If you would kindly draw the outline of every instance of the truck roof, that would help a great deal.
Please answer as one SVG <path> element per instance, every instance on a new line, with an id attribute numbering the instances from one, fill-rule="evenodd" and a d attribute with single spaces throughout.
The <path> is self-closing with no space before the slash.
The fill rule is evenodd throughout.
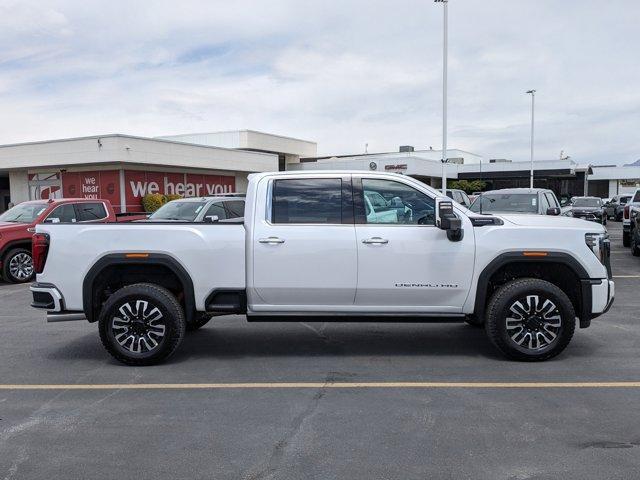
<path id="1" fill-rule="evenodd" d="M 502 189 L 487 191 L 482 193 L 482 195 L 491 194 L 530 194 L 544 192 L 550 192 L 550 189 L 538 188 L 508 188 L 506 189 Z"/>
<path id="2" fill-rule="evenodd" d="M 20 203 L 29 204 L 46 203 L 55 205 L 59 204 L 72 203 L 89 203 L 102 202 L 110 204 L 109 200 L 103 199 L 98 199 L 76 198 L 57 198 L 55 199 L 31 200 Z"/>

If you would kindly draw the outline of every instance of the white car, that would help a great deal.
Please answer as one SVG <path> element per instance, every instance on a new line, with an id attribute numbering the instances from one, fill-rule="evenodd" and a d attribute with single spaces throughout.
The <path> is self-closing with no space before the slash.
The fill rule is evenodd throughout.
<path id="1" fill-rule="evenodd" d="M 144 222 L 206 222 L 210 223 L 241 218 L 244 214 L 245 202 L 244 195 L 234 194 L 226 196 L 204 197 L 177 199 L 168 202 L 147 218 Z"/>
<path id="2" fill-rule="evenodd" d="M 130 365 L 149 365 L 164 360 L 179 347 L 187 329 L 199 328 L 215 314 L 245 314 L 248 321 L 466 321 L 473 325 L 484 325 L 489 339 L 506 357 L 523 360 L 544 360 L 559 354 L 571 340 L 577 322 L 583 329 L 611 306 L 615 293 L 609 265 L 609 239 L 602 225 L 559 216 L 527 215 L 477 215 L 418 180 L 395 173 L 333 172 L 277 172 L 250 175 L 243 224 L 203 223 L 145 223 L 90 225 L 38 224 L 34 238 L 34 264 L 38 280 L 32 287 L 34 307 L 48 310 L 48 321 L 81 320 L 98 323 L 102 343 L 116 359 Z"/>

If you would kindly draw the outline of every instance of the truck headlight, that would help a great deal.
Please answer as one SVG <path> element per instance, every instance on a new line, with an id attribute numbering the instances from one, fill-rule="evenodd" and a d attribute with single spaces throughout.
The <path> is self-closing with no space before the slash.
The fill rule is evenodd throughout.
<path id="1" fill-rule="evenodd" d="M 603 265 L 606 265 L 606 261 L 609 255 L 610 249 L 610 242 L 608 233 L 604 232 L 605 233 L 589 233 L 585 234 L 585 241 L 587 245 L 592 251 Z"/>

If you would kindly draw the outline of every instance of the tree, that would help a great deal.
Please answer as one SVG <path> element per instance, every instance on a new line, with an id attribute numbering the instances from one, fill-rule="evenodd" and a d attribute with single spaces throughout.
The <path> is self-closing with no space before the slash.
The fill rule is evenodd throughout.
<path id="1" fill-rule="evenodd" d="M 457 180 L 449 183 L 449 188 L 454 189 L 459 189 L 464 191 L 468 194 L 478 191 L 483 191 L 486 187 L 486 182 L 479 180 Z"/>

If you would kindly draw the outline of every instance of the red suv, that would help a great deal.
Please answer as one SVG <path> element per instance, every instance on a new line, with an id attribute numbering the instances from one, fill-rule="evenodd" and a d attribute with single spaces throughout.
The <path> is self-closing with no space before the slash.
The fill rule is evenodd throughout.
<path id="1" fill-rule="evenodd" d="M 109 222 L 116 221 L 116 216 L 110 202 L 106 200 L 86 199 L 57 199 L 55 200 L 40 200 L 21 203 L 0 215 L 0 272 L 5 281 L 16 283 L 22 283 L 30 281 L 34 275 L 31 250 L 32 246 L 32 235 L 36 224 L 43 223 Z"/>

